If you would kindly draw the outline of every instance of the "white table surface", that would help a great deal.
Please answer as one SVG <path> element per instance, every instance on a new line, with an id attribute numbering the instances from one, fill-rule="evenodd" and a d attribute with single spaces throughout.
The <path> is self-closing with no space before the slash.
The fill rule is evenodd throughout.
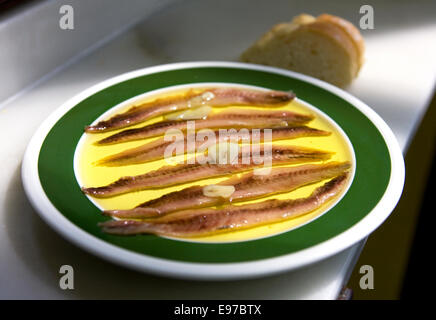
<path id="1" fill-rule="evenodd" d="M 292 5 L 285 1 L 277 1 L 275 6 L 260 6 L 247 11 L 248 1 L 200 2 L 186 1 L 171 6 L 154 15 L 137 26 L 28 91 L 23 93 L 0 110 L 0 164 L 0 298 L 49 299 L 79 298 L 222 299 L 335 299 L 349 276 L 362 248 L 360 243 L 330 258 L 300 270 L 254 280 L 223 282 L 205 282 L 168 279 L 135 272 L 110 264 L 75 247 L 49 228 L 32 209 L 23 192 L 20 173 L 21 160 L 26 146 L 36 128 L 48 115 L 67 99 L 101 80 L 135 69 L 167 62 L 205 60 L 232 60 L 260 34 L 275 22 L 288 20 L 292 15 L 302 12 L 320 13 L 331 12 L 352 19 L 358 16 L 359 5 L 352 0 L 346 7 L 318 8 L 313 1 L 294 1 Z M 400 10 L 388 1 L 391 7 L 385 4 L 376 6 L 376 29 L 364 33 L 367 45 L 366 62 L 359 77 L 348 90 L 376 110 L 392 128 L 404 150 L 428 105 L 435 82 L 436 60 L 436 22 L 425 18 L 436 7 L 428 1 L 419 7 L 401 2 Z M 64 290 L 59 289 L 59 267 L 65 264 L 73 265 L 75 273 L 75 290 Z M 400 24 L 394 17 L 398 9 L 397 17 L 408 16 Z M 268 16 L 262 14 L 268 9 Z"/>

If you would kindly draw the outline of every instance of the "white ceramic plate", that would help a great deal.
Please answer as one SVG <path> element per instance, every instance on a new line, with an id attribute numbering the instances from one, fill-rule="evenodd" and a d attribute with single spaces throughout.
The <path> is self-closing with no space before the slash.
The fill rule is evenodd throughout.
<path id="1" fill-rule="evenodd" d="M 369 107 L 344 91 L 326 83 L 300 74 L 275 68 L 240 63 L 220 62 L 194 62 L 158 66 L 127 73 L 105 81 L 88 89 L 66 102 L 41 125 L 30 142 L 23 160 L 22 177 L 26 193 L 35 209 L 47 223 L 63 236 L 84 249 L 112 262 L 141 271 L 183 278 L 204 279 L 226 279 L 247 278 L 270 274 L 298 268 L 326 258 L 349 247 L 370 234 L 389 216 L 400 197 L 404 181 L 404 163 L 401 151 L 392 132 L 383 120 Z M 314 106 L 339 125 L 351 142 L 356 156 L 355 176 L 347 193 L 327 212 L 317 219 L 298 228 L 269 237 L 233 243 L 201 243 L 180 241 L 154 236 L 120 237 L 102 233 L 96 223 L 104 220 L 97 207 L 82 194 L 74 173 L 74 154 L 84 126 L 91 123 L 109 109 L 135 96 L 167 87 L 205 82 L 232 83 L 281 90 L 293 90 L 298 98 Z"/>

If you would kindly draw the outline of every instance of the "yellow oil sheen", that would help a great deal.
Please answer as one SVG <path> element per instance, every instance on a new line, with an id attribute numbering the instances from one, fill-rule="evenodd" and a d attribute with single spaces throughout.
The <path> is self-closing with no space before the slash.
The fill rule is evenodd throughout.
<path id="1" fill-rule="evenodd" d="M 93 187 L 106 185 L 124 176 L 140 175 L 183 160 L 186 156 L 174 157 L 169 164 L 166 159 L 142 164 L 114 167 L 107 167 L 95 165 L 97 161 L 103 158 L 130 148 L 139 146 L 152 141 L 157 138 L 148 139 L 104 146 L 95 146 L 95 142 L 124 129 L 105 133 L 91 134 L 85 134 L 84 139 L 76 151 L 76 174 L 82 186 Z M 276 108 L 268 108 L 275 110 L 286 110 L 315 115 L 315 119 L 307 125 L 311 127 L 332 132 L 331 136 L 317 137 L 306 137 L 288 140 L 274 141 L 273 145 L 290 145 L 307 147 L 334 152 L 333 156 L 327 161 L 348 161 L 353 162 L 353 152 L 350 148 L 345 137 L 340 133 L 329 119 L 298 101 L 294 100 L 285 106 Z M 335 200 L 333 200 L 316 210 L 302 216 L 279 222 L 247 229 L 221 233 L 207 236 L 188 238 L 182 240 L 204 242 L 218 242 L 241 241 L 265 237 L 284 232 L 302 225 L 314 219 L 327 210 Z M 93 198 L 94 202 L 102 209 L 129 209 L 149 200 L 159 197 L 167 193 L 183 189 L 190 186 L 216 184 L 231 177 L 227 176 L 219 178 L 213 178 L 160 189 L 145 190 L 103 199 Z M 251 201 L 239 202 L 234 205 L 264 201 L 270 199 L 293 199 L 309 196 L 315 189 L 326 182 L 322 182 L 303 187 L 291 192 L 271 196 Z M 181 93 L 177 91 L 169 91 L 156 96 L 150 97 L 146 100 L 151 100 Z M 164 117 L 158 117 L 129 128 L 141 127 L 162 120 Z M 214 108 L 212 112 L 219 112 L 233 107 L 229 106 L 224 108 Z M 113 113 L 120 113 L 130 108 L 132 104 L 121 109 Z M 242 107 L 245 109 L 250 108 L 259 110 L 267 108 L 249 107 Z"/>

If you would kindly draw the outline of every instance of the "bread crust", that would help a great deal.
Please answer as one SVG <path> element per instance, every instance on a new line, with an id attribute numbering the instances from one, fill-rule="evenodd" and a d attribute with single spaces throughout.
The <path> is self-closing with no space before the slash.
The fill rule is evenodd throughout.
<path id="1" fill-rule="evenodd" d="M 315 19 L 318 21 L 326 21 L 334 24 L 338 26 L 342 31 L 346 33 L 346 34 L 353 43 L 358 53 L 359 63 L 359 69 L 363 65 L 364 61 L 365 44 L 362 36 L 359 30 L 350 22 L 346 20 L 339 17 L 328 14 L 322 14 Z"/>
<path id="2" fill-rule="evenodd" d="M 302 25 L 314 22 L 317 19 L 313 16 L 308 14 L 303 13 L 293 18 L 294 19 L 290 22 L 297 25 Z"/>
<path id="3" fill-rule="evenodd" d="M 277 62 L 277 58 L 273 58 L 273 53 L 279 42 L 284 46 L 290 44 L 295 40 L 304 38 L 306 34 L 318 34 L 324 39 L 334 43 L 337 48 L 344 54 L 343 58 L 348 68 L 347 76 L 338 81 L 338 78 L 330 79 L 331 82 L 341 86 L 349 84 L 357 75 L 363 63 L 364 45 L 363 39 L 358 29 L 351 23 L 341 18 L 326 14 L 323 14 L 316 18 L 310 15 L 302 14 L 293 18 L 292 22 L 276 24 L 257 41 L 241 55 L 241 60 L 244 61 L 276 66 L 282 67 L 281 62 Z M 290 66 L 289 69 L 294 70 Z"/>
<path id="4" fill-rule="evenodd" d="M 314 32 L 321 33 L 337 42 L 338 45 L 343 47 L 347 53 L 350 58 L 352 67 L 351 74 L 352 72 L 353 77 L 357 76 L 359 69 L 359 57 L 358 52 L 353 43 L 345 33 L 337 25 L 330 22 L 324 21 L 320 21 L 316 20 L 315 22 L 303 26 L 300 28 L 306 28 Z"/>

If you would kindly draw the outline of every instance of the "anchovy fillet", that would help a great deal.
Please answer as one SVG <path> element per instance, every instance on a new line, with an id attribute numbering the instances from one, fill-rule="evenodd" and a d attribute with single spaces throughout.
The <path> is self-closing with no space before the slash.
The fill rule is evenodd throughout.
<path id="1" fill-rule="evenodd" d="M 208 89 L 204 89 L 196 93 L 192 90 L 188 91 L 187 93 L 167 98 L 158 99 L 131 108 L 125 112 L 114 116 L 107 120 L 101 121 L 94 125 L 85 127 L 85 131 L 89 133 L 104 132 L 123 128 L 140 123 L 157 116 L 176 111 L 183 110 L 206 104 L 215 107 L 222 107 L 231 105 L 238 106 L 281 106 L 289 102 L 296 97 L 293 93 L 277 91 L 270 91 L 252 90 L 233 88 L 212 88 Z"/>
<path id="2" fill-rule="evenodd" d="M 124 130 L 98 141 L 96 145 L 105 145 L 144 139 L 164 135 L 167 131 L 176 129 L 183 131 L 188 130 L 188 122 L 195 123 L 195 130 L 206 129 L 244 128 L 262 128 L 288 126 L 305 124 L 313 119 L 313 115 L 305 115 L 288 111 L 270 111 L 248 110 L 229 110 L 209 116 L 205 120 L 178 121 L 180 120 L 170 121 L 163 121 L 137 128 Z"/>
<path id="3" fill-rule="evenodd" d="M 144 221 L 132 220 L 113 220 L 105 222 L 99 224 L 103 231 L 108 233 L 120 235 L 151 234 L 179 237 L 189 237 L 202 236 L 221 232 L 225 232 L 243 229 L 257 226 L 281 221 L 303 215 L 313 211 L 317 209 L 340 193 L 347 179 L 346 173 L 331 180 L 315 190 L 309 197 L 292 200 L 268 200 L 263 202 L 238 206 L 229 205 L 219 209 L 208 208 L 202 209 L 193 209 L 181 211 L 168 215 Z"/>
<path id="4" fill-rule="evenodd" d="M 247 135 L 242 136 L 237 133 L 230 133 L 227 135 L 220 135 L 219 131 L 214 131 L 214 137 L 217 137 L 215 141 L 194 141 L 194 148 L 188 148 L 187 138 L 184 134 L 184 139 L 180 141 L 166 141 L 163 137 L 138 147 L 129 149 L 116 154 L 111 155 L 100 160 L 95 164 L 102 166 L 120 166 L 144 163 L 147 162 L 163 159 L 166 151 L 168 147 L 174 147 L 174 150 L 183 150 L 183 153 L 195 153 L 199 148 L 204 149 L 215 142 L 232 141 L 233 138 L 240 138 L 241 142 L 247 139 L 250 143 L 254 138 L 253 130 L 249 130 Z M 280 127 L 271 129 L 271 138 L 273 141 L 315 136 L 327 136 L 331 134 L 330 132 L 305 126 L 299 126 L 295 127 Z M 259 142 L 264 142 L 264 131 L 260 129 L 258 138 Z M 182 148 L 176 148 L 180 143 Z"/>
<path id="5" fill-rule="evenodd" d="M 273 168 L 269 175 L 256 175 L 252 172 L 245 174 L 239 178 L 231 178 L 220 183 L 217 185 L 229 186 L 233 186 L 235 190 L 229 198 L 215 197 L 209 197 L 204 195 L 202 186 L 194 186 L 164 195 L 162 197 L 145 202 L 135 208 L 127 210 L 107 210 L 102 213 L 106 215 L 124 219 L 129 218 L 135 219 L 161 216 L 172 212 L 195 208 L 208 207 L 237 202 L 255 199 L 280 193 L 292 191 L 303 186 L 311 184 L 340 175 L 350 168 L 350 162 L 345 162 L 341 163 L 335 162 L 324 164 L 311 164 L 294 167 Z"/>
<path id="6" fill-rule="evenodd" d="M 194 181 L 213 177 L 217 177 L 247 171 L 256 168 L 262 167 L 268 165 L 261 160 L 267 160 L 270 156 L 271 165 L 300 163 L 326 160 L 331 157 L 331 153 L 314 149 L 290 146 L 272 146 L 270 151 L 261 146 L 256 150 L 252 147 L 249 152 L 241 151 L 238 156 L 232 163 L 224 164 L 201 163 L 189 164 L 180 164 L 173 166 L 165 166 L 161 168 L 142 175 L 123 177 L 112 183 L 106 186 L 98 187 L 82 188 L 83 192 L 95 197 L 110 197 L 129 192 L 153 188 L 160 188 Z M 258 150 L 259 159 L 255 158 Z"/>

